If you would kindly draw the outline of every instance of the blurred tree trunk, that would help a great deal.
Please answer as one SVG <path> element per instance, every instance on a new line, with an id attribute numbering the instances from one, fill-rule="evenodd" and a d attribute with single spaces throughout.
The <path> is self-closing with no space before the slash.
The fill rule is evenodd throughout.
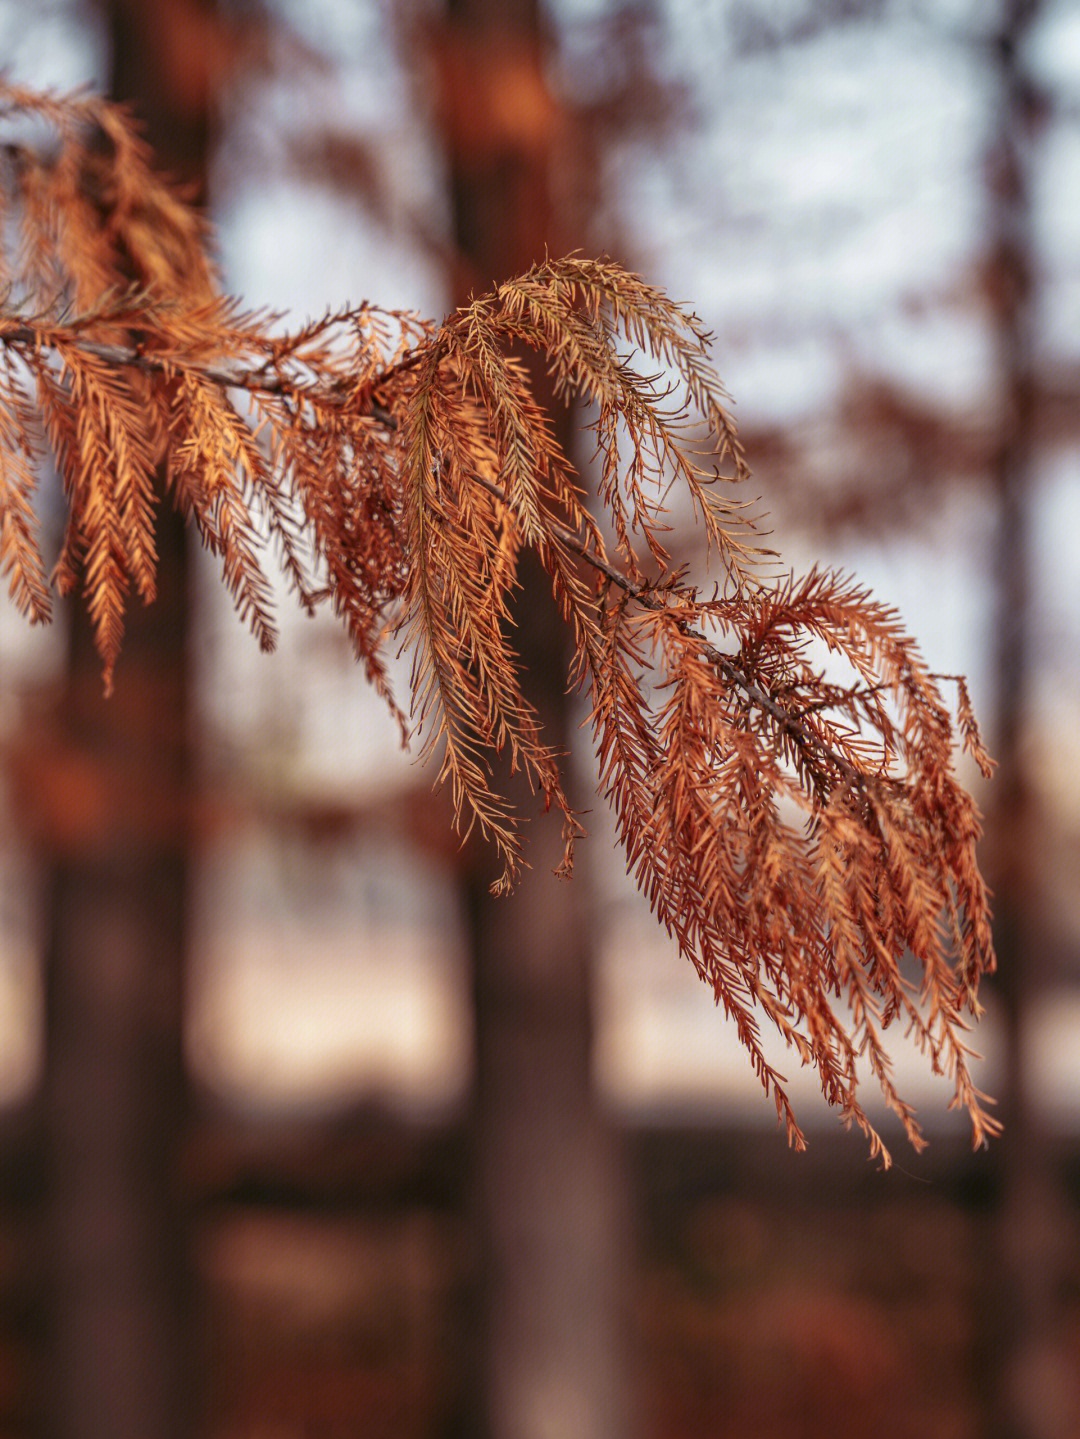
<path id="1" fill-rule="evenodd" d="M 192 778 L 189 748 L 189 555 L 184 526 L 166 502 L 157 527 L 159 595 L 150 607 L 132 604 L 113 698 L 104 700 L 100 668 L 82 603 L 73 605 L 67 669 L 56 711 L 64 814 L 52 819 L 56 848 L 47 882 L 45 1139 L 49 1190 L 45 1221 L 49 1280 L 47 1422 L 54 1439 L 178 1439 L 192 1432 L 195 1416 L 189 1261 L 179 1166 L 186 1108 L 182 1053 L 182 1001 L 189 880 L 184 812 Z M 209 13 L 206 4 L 103 0 L 112 48 L 111 93 L 135 106 L 161 168 L 186 184 L 198 202 L 204 200 L 210 127 L 206 90 L 191 82 L 201 58 L 172 48 L 179 30 L 171 11 Z"/>
<path id="2" fill-rule="evenodd" d="M 591 1076 L 592 974 L 597 930 L 591 890 L 583 873 L 569 885 L 552 876 L 561 856 L 559 826 L 539 818 L 529 825 L 527 858 L 531 866 L 510 899 L 494 899 L 487 889 L 495 874 L 481 871 L 470 878 L 468 902 L 474 970 L 476 1082 L 472 1128 L 481 1273 L 480 1349 L 473 1412 L 458 1427 L 490 1439 L 621 1439 L 629 1432 L 630 1386 L 624 1360 L 626 1309 L 622 1296 L 630 1262 L 626 1179 L 619 1138 L 597 1104 Z M 551 197 L 551 153 L 560 117 L 544 78 L 545 36 L 536 0 L 450 0 L 440 41 L 441 119 L 451 168 L 452 210 L 459 271 L 454 278 L 455 302 L 523 269 L 567 242 Z M 566 749 L 575 723 L 566 693 L 568 654 L 549 588 L 528 566 L 514 636 L 550 743 Z M 541 400 L 553 400 L 547 377 L 538 371 L 533 377 Z M 537 801 L 518 789 L 523 814 L 536 815 Z M 574 430 L 563 417 L 558 421 L 564 446 Z"/>
<path id="3" fill-rule="evenodd" d="M 1038 17 L 1039 0 L 1007 0 L 995 46 L 999 123 L 989 163 L 993 249 L 991 257 L 1003 419 L 992 477 L 997 502 L 995 663 L 997 702 L 993 747 L 999 762 L 990 827 L 999 975 L 995 985 L 1003 1003 L 1006 1066 L 1002 1079 L 1004 1134 L 997 1151 L 1001 1188 L 999 1248 L 1002 1262 L 992 1279 L 988 1432 L 995 1439 L 1066 1439 L 1072 1432 L 1075 1377 L 1063 1345 L 1056 1297 L 1064 1207 L 1041 1119 L 1031 1094 L 1033 1008 L 1049 982 L 1039 930 L 1036 860 L 1040 824 L 1026 748 L 1032 698 L 1032 659 L 1037 649 L 1032 610 L 1032 514 L 1035 462 L 1037 258 L 1033 209 L 1033 157 L 1041 102 L 1024 62 L 1024 47 Z"/>

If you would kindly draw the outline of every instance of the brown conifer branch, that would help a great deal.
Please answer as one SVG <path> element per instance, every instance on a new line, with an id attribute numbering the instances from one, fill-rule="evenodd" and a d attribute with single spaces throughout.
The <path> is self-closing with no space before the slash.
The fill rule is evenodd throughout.
<path id="1" fill-rule="evenodd" d="M 201 225 L 156 178 L 123 116 L 100 101 L 56 101 L 0 84 L 0 110 L 33 111 L 60 131 L 59 159 L 0 164 L 0 189 L 20 238 L 19 309 L 0 315 L 0 563 L 14 600 L 35 620 L 50 610 L 31 500 L 42 435 L 62 476 L 70 514 L 53 586 L 68 594 L 82 583 L 108 678 L 120 645 L 127 597 L 154 592 L 155 473 L 164 460 L 167 490 L 218 558 L 237 609 L 266 647 L 274 635 L 263 555 L 270 537 L 302 606 L 330 603 L 371 679 L 399 718 L 387 680 L 386 645 L 400 642 L 414 653 L 412 716 L 452 793 L 460 830 L 477 825 L 503 857 L 505 886 L 523 862 L 517 816 L 494 782 L 491 755 L 502 751 L 563 818 L 566 874 L 580 828 L 563 791 L 560 766 L 521 687 L 510 606 L 522 548 L 537 552 L 574 641 L 574 676 L 588 686 L 601 779 L 631 871 L 657 915 L 722 1003 L 795 1145 L 804 1140 L 757 1030 L 761 1014 L 818 1075 L 823 1094 L 888 1157 L 858 1098 L 860 1054 L 913 1144 L 922 1143 L 914 1113 L 893 1087 L 881 1031 L 900 1016 L 970 1114 L 975 1142 L 996 1131 L 969 1073 L 964 1014 L 978 1014 L 977 981 L 994 965 L 987 896 L 975 860 L 979 813 L 954 776 L 952 714 L 895 613 L 837 574 L 762 579 L 757 524 L 728 488 L 748 472 L 698 320 L 611 261 L 549 260 L 435 324 L 369 307 L 327 316 L 284 336 L 217 293 Z M 583 398 L 595 416 L 597 500 L 611 527 L 606 541 L 517 355 L 524 345 L 550 367 L 559 396 Z M 703 602 L 669 558 L 663 495 L 675 483 L 689 496 L 725 585 Z M 966 686 L 956 677 L 961 744 L 989 772 Z M 853 684 L 830 683 L 811 661 L 810 643 L 822 644 L 849 665 Z M 739 642 L 729 654 L 707 637 L 713 625 Z M 922 969 L 914 989 L 900 966 L 909 951 Z M 103 151 L 86 138 L 96 125 L 110 141 Z M 653 375 L 629 362 L 635 352 L 656 363 Z M 703 428 L 694 448 L 683 438 L 691 421 Z"/>
<path id="2" fill-rule="evenodd" d="M 677 617 L 675 623 L 684 636 L 701 644 L 709 660 L 730 683 L 742 691 L 750 702 L 776 722 L 810 759 L 821 757 L 855 788 L 861 788 L 867 777 L 838 753 L 826 746 L 816 745 L 796 716 L 792 715 L 774 695 L 764 690 L 727 655 L 715 647 L 706 636 L 685 620 Z M 548 518 L 549 531 L 600 574 L 645 608 L 660 613 L 668 609 L 659 592 L 631 579 L 602 555 L 598 555 L 581 537 L 553 518 Z M 500 487 L 480 474 L 473 480 L 505 503 L 507 497 Z"/>

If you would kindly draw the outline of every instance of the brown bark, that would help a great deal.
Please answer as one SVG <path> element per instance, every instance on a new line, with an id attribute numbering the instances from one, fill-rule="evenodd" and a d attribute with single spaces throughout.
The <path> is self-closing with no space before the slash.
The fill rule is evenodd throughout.
<path id="1" fill-rule="evenodd" d="M 49 1379 L 45 1397 L 50 1431 L 59 1439 L 178 1439 L 190 1431 L 188 1276 L 178 1160 L 185 1115 L 180 1026 L 187 874 L 180 832 L 144 823 L 151 805 L 125 800 L 136 795 L 176 812 L 176 787 L 184 782 L 183 669 L 173 662 L 184 642 L 183 553 L 162 529 L 158 536 L 164 573 L 158 603 L 131 626 L 115 698 L 102 700 L 100 666 L 84 618 L 75 622 L 62 704 L 69 748 L 116 800 L 92 828 L 70 827 L 75 840 L 53 864 L 48 884 L 46 1138 L 48 1165 Z"/>
<path id="2" fill-rule="evenodd" d="M 182 1439 L 195 1425 L 195 1367 L 191 1360 L 190 1266 L 178 1161 L 185 1124 L 182 1007 L 189 871 L 183 812 L 192 781 L 189 747 L 188 548 L 184 527 L 166 502 L 157 528 L 159 593 L 152 606 L 132 605 L 113 698 L 103 697 L 100 665 L 82 605 L 73 606 L 68 661 L 54 725 L 66 807 L 38 816 L 39 835 L 55 842 L 47 887 L 47 1045 L 44 1116 L 48 1196 L 44 1221 L 48 1282 L 46 1424 L 56 1439 Z M 174 48 L 176 15 L 209 16 L 210 6 L 112 2 L 104 6 L 113 47 L 112 94 L 134 104 L 162 167 L 204 199 L 210 131 L 209 90 L 191 86 L 192 53 Z"/>
<path id="3" fill-rule="evenodd" d="M 993 745 L 999 764 L 989 825 L 991 878 L 995 893 L 995 934 L 1005 1035 L 1002 1117 L 1006 1128 L 996 1154 L 1001 1184 L 999 1224 L 1000 1266 L 995 1266 L 990 1295 L 988 1432 L 996 1439 L 1064 1439 L 1075 1430 L 1076 1379 L 1062 1339 L 1056 1294 L 1064 1208 L 1040 1115 L 1030 1091 L 1032 1008 L 1048 981 L 1038 927 L 1036 874 L 1032 870 L 1040 824 L 1025 744 L 1032 694 L 1032 658 L 1036 644 L 1032 606 L 1032 510 L 1036 444 L 1036 314 L 1037 265 L 1031 190 L 1031 159 L 1040 105 L 1022 58 L 1025 41 L 1037 19 L 1039 0 L 1009 0 L 996 46 L 1000 122 L 989 164 L 994 250 L 992 255 L 1003 421 L 992 470 L 997 503 L 995 664 L 997 700 Z"/>
<path id="4" fill-rule="evenodd" d="M 540 1439 L 562 1433 L 581 1439 L 615 1439 L 629 1433 L 628 1378 L 624 1364 L 624 1293 L 628 1253 L 627 1194 L 620 1140 L 597 1104 L 591 1077 L 592 1013 L 591 974 L 596 950 L 591 890 L 582 876 L 569 884 L 552 876 L 562 854 L 558 826 L 551 817 L 529 823 L 528 871 L 510 899 L 495 899 L 487 890 L 495 872 L 474 874 L 469 885 L 476 1027 L 476 1076 L 473 1133 L 481 1273 L 479 1395 L 462 1428 L 496 1439 Z M 542 14 L 533 0 L 453 0 L 438 48 L 442 127 L 450 157 L 455 241 L 460 260 L 454 299 L 523 270 L 549 250 L 557 254 L 567 239 L 551 199 L 551 152 L 558 138 L 559 111 L 545 83 Z M 566 641 L 543 577 L 527 571 L 514 634 L 550 742 L 565 749 L 575 725 L 566 694 Z M 523 814 L 537 815 L 538 802 L 518 789 Z M 533 377 L 542 398 L 552 400 L 545 376 Z M 564 445 L 572 439 L 571 426 L 560 420 Z"/>

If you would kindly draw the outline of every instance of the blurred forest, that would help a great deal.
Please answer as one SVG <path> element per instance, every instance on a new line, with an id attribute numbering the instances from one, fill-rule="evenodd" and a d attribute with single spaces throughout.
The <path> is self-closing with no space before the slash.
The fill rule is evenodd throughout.
<path id="1" fill-rule="evenodd" d="M 708 324 L 778 547 L 797 569 L 818 560 L 851 568 L 904 613 L 936 670 L 967 672 L 1000 770 L 986 790 L 985 866 L 995 891 L 1000 972 L 976 1045 L 1006 1124 L 1005 1138 L 973 1156 L 933 1086 L 913 1079 L 932 1145 L 881 1174 L 827 1112 L 795 1156 L 734 1058 L 708 991 L 680 972 L 612 859 L 601 815 L 574 886 L 555 888 L 538 825 L 528 879 L 510 900 L 491 900 L 484 855 L 457 847 L 429 776 L 408 765 L 330 628 L 296 619 L 273 659 L 258 654 L 178 525 L 161 534 L 162 597 L 133 621 L 110 702 L 79 618 L 44 635 L 0 610 L 4 776 L 0 866 L 0 1436 L 111 1439 L 439 1436 L 443 1439 L 814 1439 L 1070 1439 L 1080 1432 L 1080 565 L 1080 11 L 1067 0 L 246 0 L 42 0 L 0 5 L 0 52 L 13 79 L 61 88 L 89 83 L 133 104 L 162 163 L 216 219 L 228 289 L 301 316 L 362 297 L 435 315 L 549 251 L 608 252 L 690 302 Z M 518 621 L 536 703 L 566 742 L 578 724 L 544 598 L 529 590 Z M 171 796 L 197 791 L 203 820 L 194 838 L 170 823 Z"/>

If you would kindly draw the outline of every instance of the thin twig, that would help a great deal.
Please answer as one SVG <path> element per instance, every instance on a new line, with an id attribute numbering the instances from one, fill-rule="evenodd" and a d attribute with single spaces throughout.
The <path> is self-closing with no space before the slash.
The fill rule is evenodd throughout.
<path id="1" fill-rule="evenodd" d="M 228 368 L 195 363 L 133 346 L 106 343 L 75 335 L 71 340 L 73 347 L 114 367 L 134 369 L 146 374 L 170 375 L 179 372 L 198 376 L 217 386 L 275 395 L 286 394 L 316 396 L 325 401 L 340 399 L 346 388 L 340 381 L 329 387 L 313 385 L 306 389 L 290 376 L 274 369 L 283 362 L 270 357 L 260 367 L 249 369 Z M 13 349 L 42 346 L 43 339 L 48 349 L 56 349 L 48 340 L 48 328 L 0 321 L 0 344 Z M 383 370 L 370 381 L 348 392 L 348 397 L 354 404 L 360 396 L 369 396 L 398 375 L 416 367 L 424 351 L 417 348 Z M 397 430 L 396 419 L 381 403 L 371 400 L 370 415 L 387 431 Z M 292 362 L 298 367 L 308 368 L 303 360 Z"/>
<path id="2" fill-rule="evenodd" d="M 823 758 L 831 765 L 854 787 L 864 789 L 867 777 L 828 745 L 810 735 L 773 695 L 759 686 L 728 656 L 714 646 L 707 637 L 685 620 L 676 618 L 675 625 L 684 636 L 701 644 L 707 658 L 729 682 L 741 690 L 753 704 L 771 717 L 799 748 L 816 773 Z M 595 554 L 581 538 L 550 515 L 548 521 L 550 532 L 587 563 L 645 608 L 657 613 L 666 611 L 667 607 L 652 591 L 632 580 L 603 557 Z M 508 506 L 510 497 L 497 484 L 476 473 L 472 480 Z"/>

